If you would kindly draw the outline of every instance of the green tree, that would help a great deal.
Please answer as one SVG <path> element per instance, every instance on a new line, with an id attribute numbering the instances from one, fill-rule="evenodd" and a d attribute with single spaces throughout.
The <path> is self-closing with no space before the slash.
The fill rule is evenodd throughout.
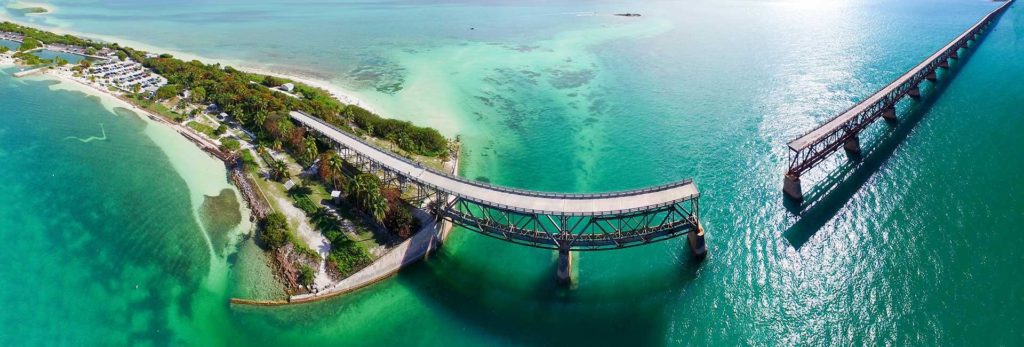
<path id="1" fill-rule="evenodd" d="M 170 99 L 177 95 L 180 90 L 180 86 L 172 84 L 168 84 L 161 87 L 156 91 L 156 95 L 157 99 L 163 100 Z"/>
<path id="2" fill-rule="evenodd" d="M 18 48 L 19 51 L 25 51 L 34 49 L 38 48 L 42 45 L 40 41 L 32 37 L 26 36 L 23 40 L 22 44 Z"/>
<path id="3" fill-rule="evenodd" d="M 381 183 L 379 178 L 371 174 L 365 173 L 356 176 L 350 184 L 349 192 L 356 204 L 364 211 L 372 216 L 377 222 L 382 223 L 388 211 L 387 200 L 381 192 Z"/>
<path id="4" fill-rule="evenodd" d="M 312 163 L 314 159 L 318 156 L 318 150 L 316 142 L 312 137 L 306 137 L 303 143 L 304 143 L 303 159 L 307 164 Z"/>
<path id="5" fill-rule="evenodd" d="M 328 160 L 328 165 L 332 172 L 332 181 L 334 184 L 335 189 L 341 189 L 345 183 L 344 170 L 344 162 L 343 158 L 339 155 L 336 154 Z"/>
<path id="6" fill-rule="evenodd" d="M 288 238 L 288 227 L 287 220 L 284 215 L 279 212 L 275 212 L 268 215 L 262 222 L 262 227 L 258 239 L 263 246 L 269 249 L 275 250 L 287 244 Z"/>
<path id="7" fill-rule="evenodd" d="M 116 55 L 120 61 L 124 61 L 127 59 L 128 55 L 124 51 L 120 50 L 119 50 L 115 53 Z"/>
<path id="8" fill-rule="evenodd" d="M 287 164 L 283 161 L 279 160 L 275 160 L 269 163 L 271 173 L 271 177 L 276 180 L 281 181 L 290 178 L 290 173 L 289 173 Z"/>
<path id="9" fill-rule="evenodd" d="M 86 54 L 91 55 L 96 55 L 97 53 L 97 49 L 93 47 L 87 47 L 85 50 Z"/>
<path id="10" fill-rule="evenodd" d="M 309 286 L 313 284 L 315 276 L 313 269 L 307 265 L 303 264 L 300 264 L 299 273 L 299 282 L 305 286 Z"/>
<path id="11" fill-rule="evenodd" d="M 0 53 L 5 53 L 9 52 L 10 49 L 6 46 L 0 46 Z"/>
<path id="12" fill-rule="evenodd" d="M 205 103 L 207 96 L 206 90 L 202 87 L 196 87 L 191 90 L 190 98 L 192 102 L 199 103 Z"/>

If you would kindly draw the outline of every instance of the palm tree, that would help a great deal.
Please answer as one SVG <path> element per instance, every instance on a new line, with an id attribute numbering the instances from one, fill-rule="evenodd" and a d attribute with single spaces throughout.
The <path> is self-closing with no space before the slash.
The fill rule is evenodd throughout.
<path id="1" fill-rule="evenodd" d="M 312 163 L 317 156 L 318 155 L 318 151 L 317 147 L 316 142 L 312 137 L 307 137 L 304 141 L 305 152 L 303 154 L 303 159 L 308 163 Z"/>
<path id="2" fill-rule="evenodd" d="M 330 158 L 328 162 L 328 166 L 331 169 L 334 186 L 337 189 L 341 189 L 345 182 L 344 171 L 344 161 L 339 155 L 335 154 Z"/>
<path id="3" fill-rule="evenodd" d="M 186 109 L 188 104 L 184 98 L 181 99 L 180 98 L 175 107 L 178 110 L 182 110 Z"/>
<path id="4" fill-rule="evenodd" d="M 387 201 L 381 192 L 379 179 L 371 174 L 364 173 L 357 176 L 349 183 L 349 190 L 355 200 L 356 204 L 373 217 L 377 222 L 382 223 L 386 215 L 388 208 Z"/>
<path id="5" fill-rule="evenodd" d="M 289 172 L 287 164 L 283 161 L 279 160 L 276 160 L 270 163 L 271 175 L 274 179 L 279 180 L 283 180 L 291 177 Z"/>

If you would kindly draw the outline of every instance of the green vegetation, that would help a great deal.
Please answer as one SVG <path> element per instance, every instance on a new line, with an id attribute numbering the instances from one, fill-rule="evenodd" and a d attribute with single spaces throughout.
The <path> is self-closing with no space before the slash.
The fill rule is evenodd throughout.
<path id="1" fill-rule="evenodd" d="M 303 285 L 307 286 L 312 285 L 315 277 L 315 273 L 312 268 L 304 264 L 300 264 L 299 269 L 299 282 Z"/>
<path id="2" fill-rule="evenodd" d="M 46 8 L 42 7 L 25 7 L 27 8 L 22 8 L 18 10 L 22 12 L 22 13 L 29 14 L 41 14 L 49 12 Z"/>
<path id="3" fill-rule="evenodd" d="M 245 172 L 255 172 L 259 167 L 254 156 L 253 156 L 251 151 L 247 150 L 241 152 L 242 167 Z"/>
<path id="4" fill-rule="evenodd" d="M 23 35 L 27 38 L 31 38 L 40 42 L 48 44 L 60 44 L 73 45 L 85 47 L 93 47 L 97 49 L 102 48 L 103 44 L 98 42 L 82 39 L 72 35 L 61 35 L 28 27 L 21 26 L 7 21 L 0 23 L 0 31 L 18 33 Z"/>
<path id="5" fill-rule="evenodd" d="M 363 173 L 354 177 L 348 188 L 349 196 L 353 203 L 363 211 L 371 216 L 378 222 L 384 222 L 388 210 L 387 201 L 381 191 L 382 183 L 378 177 L 372 174 L 367 173 Z"/>
<path id="6" fill-rule="evenodd" d="M 329 215 L 326 208 L 320 207 L 314 213 L 310 214 L 312 220 L 331 243 L 331 250 L 327 258 L 327 265 L 335 269 L 342 277 L 346 277 L 371 263 L 373 259 L 366 249 L 353 240 L 349 239 L 347 235 L 338 228 L 338 222 Z"/>
<path id="7" fill-rule="evenodd" d="M 155 95 L 157 99 L 163 100 L 170 99 L 180 93 L 180 87 L 172 84 L 168 84 L 161 87 L 156 91 Z"/>
<path id="8" fill-rule="evenodd" d="M 19 51 L 26 51 L 38 48 L 42 46 L 42 43 L 38 40 L 30 36 L 26 36 L 23 40 L 22 44 L 18 48 Z"/>
<path id="9" fill-rule="evenodd" d="M 9 52 L 10 49 L 6 46 L 0 46 L 0 53 L 5 53 Z"/>
<path id="10" fill-rule="evenodd" d="M 54 58 L 54 63 L 58 66 L 64 66 L 68 64 L 69 62 L 65 59 L 61 57 L 58 56 Z"/>
<path id="11" fill-rule="evenodd" d="M 239 140 L 232 138 L 223 138 L 220 140 L 221 144 L 221 149 L 228 152 L 233 152 L 239 150 L 241 146 Z"/>
<path id="12" fill-rule="evenodd" d="M 287 221 L 284 215 L 278 212 L 275 212 L 268 215 L 260 224 L 260 231 L 258 239 L 262 246 L 271 250 L 275 250 L 285 245 L 289 238 L 288 226 Z"/>
<path id="13" fill-rule="evenodd" d="M 47 64 L 52 63 L 52 61 L 47 59 L 43 59 L 33 54 L 24 52 L 17 52 L 12 56 L 16 59 L 20 60 L 23 64 L 31 66 L 35 66 Z"/>
<path id="14" fill-rule="evenodd" d="M 212 138 L 216 138 L 215 131 L 211 126 L 201 123 L 197 121 L 194 121 L 187 123 L 187 126 L 191 128 Z"/>
<path id="15" fill-rule="evenodd" d="M 348 105 L 343 113 L 354 121 L 356 125 L 376 137 L 385 139 L 395 143 L 402 149 L 415 154 L 431 156 L 441 156 L 447 154 L 448 142 L 436 129 L 416 126 L 409 122 L 384 118 L 369 111 L 354 105 Z"/>

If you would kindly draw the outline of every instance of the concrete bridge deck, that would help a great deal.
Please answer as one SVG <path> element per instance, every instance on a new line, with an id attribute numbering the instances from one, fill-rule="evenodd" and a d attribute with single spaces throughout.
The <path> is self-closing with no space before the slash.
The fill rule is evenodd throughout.
<path id="1" fill-rule="evenodd" d="M 696 185 L 689 180 L 643 189 L 609 193 L 587 194 L 570 194 L 550 193 L 515 189 L 490 185 L 435 171 L 366 143 L 329 125 L 318 119 L 298 112 L 291 112 L 291 118 L 300 123 L 365 156 L 408 178 L 475 202 L 520 212 L 578 216 L 616 214 L 634 212 L 668 205 L 697 198 L 699 194 Z"/>

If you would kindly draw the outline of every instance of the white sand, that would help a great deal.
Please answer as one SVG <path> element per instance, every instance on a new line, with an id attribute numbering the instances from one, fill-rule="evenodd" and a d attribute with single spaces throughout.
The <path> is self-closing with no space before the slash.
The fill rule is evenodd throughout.
<path id="1" fill-rule="evenodd" d="M 223 189 L 229 189 L 235 192 L 237 200 L 241 201 L 241 195 L 235 187 L 222 178 L 226 176 L 226 170 L 222 162 L 210 156 L 193 143 L 178 133 L 172 124 L 152 120 L 147 116 L 160 117 L 116 97 L 102 87 L 72 77 L 71 71 L 56 69 L 24 78 L 29 79 L 39 79 L 56 80 L 62 83 L 50 86 L 50 90 L 63 90 L 76 91 L 98 97 L 104 108 L 113 113 L 114 109 L 118 107 L 130 110 L 150 125 L 145 128 L 146 133 L 168 157 L 171 164 L 185 182 L 189 189 L 193 213 L 198 225 L 202 228 L 202 223 L 199 218 L 199 212 L 206 196 L 218 196 Z M 242 220 L 239 226 L 234 229 L 233 234 L 249 233 L 253 226 L 249 220 L 250 212 L 243 202 L 240 207 Z M 204 237 L 207 241 L 212 256 L 216 256 L 209 236 L 204 229 Z M 222 266 L 211 258 L 211 271 Z M 213 276 L 209 278 L 220 280 L 222 276 Z"/>

